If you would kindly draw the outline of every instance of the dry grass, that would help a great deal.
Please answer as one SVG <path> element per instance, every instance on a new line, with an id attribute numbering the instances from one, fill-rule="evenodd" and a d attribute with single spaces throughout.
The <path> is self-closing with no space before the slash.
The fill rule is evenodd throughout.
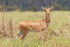
<path id="1" fill-rule="evenodd" d="M 70 47 L 69 43 L 70 45 L 70 12 L 68 11 L 55 11 L 51 13 L 51 22 L 47 31 L 47 32 L 46 36 L 50 37 L 52 37 L 48 39 L 45 44 L 44 44 L 42 40 L 37 41 L 39 40 L 37 40 L 38 34 L 37 32 L 30 32 L 26 37 L 23 43 L 22 39 L 21 41 L 20 38 L 16 40 L 9 38 L 4 39 L 0 39 L 0 47 Z M 14 27 L 17 27 L 19 23 L 25 21 L 25 20 L 28 21 L 36 21 L 44 18 L 44 12 L 5 12 L 5 14 L 3 14 L 6 20 L 5 19 L 6 24 L 5 22 L 6 26 L 6 28 L 10 20 L 9 20 L 12 16 L 12 21 L 10 23 L 12 22 L 13 25 L 12 25 L 14 29 L 12 30 L 14 30 L 13 33 L 15 37 L 16 33 L 18 33 L 19 30 L 16 28 Z M 7 33 L 8 35 L 10 31 L 9 30 L 5 32 Z M 62 37 L 57 37 L 56 34 L 58 34 Z M 1 19 L 1 15 L 0 17 L 0 21 L 3 21 Z M 7 27 L 6 29 L 8 29 Z M 10 25 L 11 27 L 11 24 Z"/>

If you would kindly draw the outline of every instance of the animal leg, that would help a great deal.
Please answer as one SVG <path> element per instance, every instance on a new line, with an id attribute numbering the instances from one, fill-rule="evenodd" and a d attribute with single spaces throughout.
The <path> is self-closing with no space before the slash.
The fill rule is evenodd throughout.
<path id="1" fill-rule="evenodd" d="M 23 33 L 21 30 L 18 35 L 17 33 L 16 40 L 19 36 L 20 38 L 23 34 Z"/>
<path id="2" fill-rule="evenodd" d="M 25 31 L 22 37 L 21 36 L 21 40 L 25 40 L 24 39 L 28 33 L 28 31 Z"/>
<path id="3" fill-rule="evenodd" d="M 42 37 L 41 37 L 45 44 L 45 31 L 42 31 L 41 34 Z"/>
<path id="4" fill-rule="evenodd" d="M 39 32 L 38 40 L 42 39 L 41 38 L 41 32 Z"/>

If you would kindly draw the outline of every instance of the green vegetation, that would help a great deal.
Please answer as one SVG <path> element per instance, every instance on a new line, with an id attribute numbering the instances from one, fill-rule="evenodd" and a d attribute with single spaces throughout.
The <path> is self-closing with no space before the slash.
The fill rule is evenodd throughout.
<path id="1" fill-rule="evenodd" d="M 0 47 L 70 47 L 70 36 L 69 36 L 70 34 L 67 36 L 66 32 L 65 34 L 60 37 L 56 37 L 57 36 L 51 35 L 51 38 L 46 41 L 45 41 L 45 45 L 42 40 L 38 40 L 38 38 L 37 37 L 40 35 L 37 32 L 30 32 L 26 37 L 24 41 L 20 40 L 20 38 L 17 39 L 16 41 L 15 39 L 7 38 L 6 39 L 0 39 Z M 50 32 L 55 31 L 57 32 L 58 30 L 60 31 L 63 32 L 64 30 L 70 31 L 70 12 L 69 11 L 54 11 L 54 12 L 51 12 L 51 22 L 47 31 L 49 33 L 45 35 L 50 35 Z M 24 22 L 24 21 L 37 21 L 37 20 L 43 19 L 45 15 L 44 15 L 44 12 L 30 12 L 30 11 L 28 12 L 27 10 L 26 12 L 6 12 L 3 14 L 6 19 L 5 21 L 8 22 L 11 16 L 13 20 L 14 27 L 17 27 L 17 26 L 20 22 Z M 14 32 L 14 35 L 17 33 L 18 33 L 18 30 L 17 29 L 14 29 L 13 33 Z M 0 16 L 0 23 L 1 23 L 1 16 Z M 64 36 L 64 35 L 66 35 Z M 70 33 L 70 32 L 69 33 Z M 66 36 L 66 37 L 65 36 Z"/>
<path id="2" fill-rule="evenodd" d="M 34 1 L 30 0 L 0 0 L 0 9 L 1 11 L 2 6 L 4 10 L 9 11 L 18 10 L 23 11 L 27 11 L 25 10 L 29 11 L 27 10 L 36 11 L 41 10 L 41 7 L 44 6 L 44 2 L 46 7 L 53 5 L 55 10 L 70 10 L 70 6 L 69 3 L 70 5 L 70 0 L 32 0 Z M 5 3 L 2 3 L 3 2 Z"/>

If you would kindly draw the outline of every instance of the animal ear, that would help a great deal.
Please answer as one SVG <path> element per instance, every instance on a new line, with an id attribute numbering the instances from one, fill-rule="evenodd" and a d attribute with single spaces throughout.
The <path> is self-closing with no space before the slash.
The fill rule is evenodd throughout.
<path id="1" fill-rule="evenodd" d="M 47 9 L 50 11 L 54 9 L 54 7 L 52 6 L 49 8 Z"/>
<path id="2" fill-rule="evenodd" d="M 42 7 L 42 8 L 45 12 L 47 9 L 48 8 Z"/>

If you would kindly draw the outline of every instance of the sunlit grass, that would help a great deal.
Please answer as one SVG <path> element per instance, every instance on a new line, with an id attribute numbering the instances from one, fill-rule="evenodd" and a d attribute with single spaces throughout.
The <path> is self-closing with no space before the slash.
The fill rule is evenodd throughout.
<path id="1" fill-rule="evenodd" d="M 64 36 L 60 37 L 52 37 L 48 40 L 45 42 L 45 45 L 42 40 L 38 40 L 37 37 L 39 36 L 37 32 L 30 32 L 26 37 L 23 42 L 20 38 L 16 40 L 14 39 L 8 38 L 4 39 L 0 39 L 0 47 L 61 47 L 59 46 L 64 47 L 70 47 L 70 39 L 68 38 L 62 37 Z M 47 31 L 47 32 L 50 31 L 50 33 L 52 29 L 54 31 L 57 30 L 55 31 L 60 30 L 58 31 L 62 30 L 66 30 L 70 31 L 70 12 L 68 11 L 53 11 L 55 12 L 51 12 L 51 22 Z M 7 23 L 12 16 L 14 26 L 16 26 L 17 28 L 17 26 L 20 22 L 29 21 L 36 21 L 44 18 L 45 17 L 45 13 L 43 12 L 34 12 L 28 11 L 30 12 L 26 11 L 28 12 L 6 12 L 3 14 L 2 15 L 4 15 L 5 19 L 6 17 L 6 21 Z M 18 32 L 18 30 L 17 32 L 15 28 L 14 34 L 15 33 Z M 1 22 L 1 16 L 0 17 L 0 24 Z M 46 35 L 47 35 L 47 34 L 46 33 Z"/>

